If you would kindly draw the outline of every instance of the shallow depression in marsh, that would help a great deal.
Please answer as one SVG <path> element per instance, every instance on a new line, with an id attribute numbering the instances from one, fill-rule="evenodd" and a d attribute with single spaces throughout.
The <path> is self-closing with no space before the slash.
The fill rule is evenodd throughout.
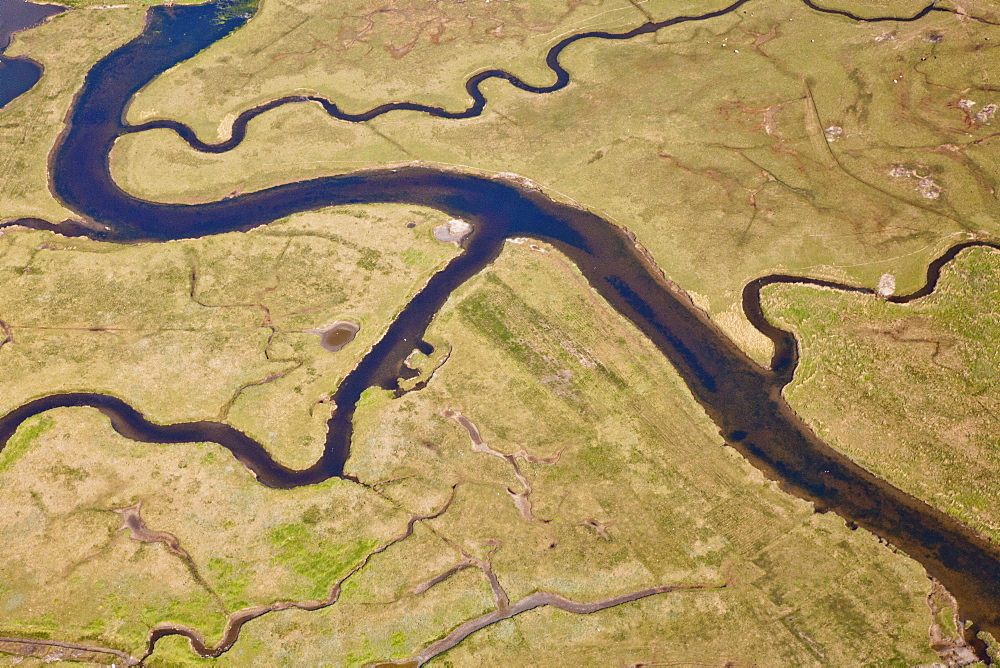
<path id="1" fill-rule="evenodd" d="M 337 352 L 353 341 L 360 330 L 360 325 L 354 322 L 348 321 L 337 321 L 326 327 L 310 331 L 313 333 L 319 334 L 321 346 L 325 349 L 331 352 Z"/>

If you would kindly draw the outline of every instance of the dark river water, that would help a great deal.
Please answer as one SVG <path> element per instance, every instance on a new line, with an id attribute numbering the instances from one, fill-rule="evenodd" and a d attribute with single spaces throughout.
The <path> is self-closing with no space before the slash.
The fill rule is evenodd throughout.
<path id="1" fill-rule="evenodd" d="M 242 25 L 247 19 L 231 1 L 202 5 L 152 8 L 144 33 L 93 66 L 51 158 L 52 187 L 61 200 L 83 217 L 77 222 L 18 221 L 33 227 L 117 242 L 169 240 L 251 229 L 297 212 L 350 203 L 404 203 L 430 207 L 472 223 L 474 230 L 463 242 L 464 251 L 433 276 L 337 389 L 324 454 L 313 466 L 297 472 L 274 461 L 261 444 L 229 426 L 210 422 L 157 426 L 118 399 L 94 394 L 55 395 L 33 401 L 0 419 L 0 443 L 4 443 L 24 419 L 57 406 L 93 406 L 110 417 L 115 429 L 134 440 L 171 443 L 210 440 L 228 449 L 266 485 L 286 489 L 343 475 L 350 449 L 354 412 L 362 391 L 373 386 L 398 391 L 404 361 L 414 349 L 429 350 L 422 336 L 451 293 L 496 258 L 508 237 L 528 237 L 550 243 L 575 262 L 592 286 L 615 308 L 639 328 L 674 365 L 729 444 L 789 492 L 870 531 L 916 559 L 958 599 L 963 617 L 974 621 L 969 634 L 983 628 L 1000 637 L 1000 548 L 964 525 L 866 471 L 822 442 L 788 406 L 781 394 L 796 365 L 794 338 L 778 329 L 764 330 L 777 342 L 776 372 L 761 368 L 730 341 L 640 252 L 627 232 L 591 212 L 553 201 L 541 193 L 506 181 L 424 167 L 374 170 L 300 181 L 205 204 L 165 204 L 141 200 L 121 191 L 111 178 L 108 155 L 117 136 L 134 130 L 123 122 L 123 112 L 132 96 L 152 78 Z M 597 32 L 569 37 L 553 47 L 547 60 L 560 79 L 553 87 L 534 88 L 501 71 L 491 71 L 527 91 L 542 93 L 566 86 L 570 75 L 559 65 L 558 56 L 569 43 L 585 38 L 622 39 L 654 31 L 665 24 L 706 18 L 738 9 L 743 0 L 721 12 L 645 26 L 621 35 Z M 161 121 L 138 127 L 172 127 L 200 150 L 224 151 L 240 143 L 246 120 L 275 102 L 242 115 L 231 140 L 213 147 L 200 144 L 188 127 Z M 325 103 L 330 114 L 356 121 L 404 107 L 447 117 L 447 112 L 419 105 L 392 104 L 355 117 L 341 114 L 332 103 Z M 475 101 L 469 116 L 480 112 L 485 101 L 477 86 L 489 76 L 477 75 L 470 89 Z M 749 289 L 744 301 L 752 308 L 755 289 Z"/>
<path id="2" fill-rule="evenodd" d="M 0 54 L 9 46 L 13 33 L 40 25 L 45 19 L 66 10 L 65 8 L 49 4 L 35 4 L 21 0 L 0 0 Z M 43 72 L 42 66 L 29 58 L 5 58 L 0 55 L 0 109 L 19 96 L 31 89 L 40 78 Z"/>

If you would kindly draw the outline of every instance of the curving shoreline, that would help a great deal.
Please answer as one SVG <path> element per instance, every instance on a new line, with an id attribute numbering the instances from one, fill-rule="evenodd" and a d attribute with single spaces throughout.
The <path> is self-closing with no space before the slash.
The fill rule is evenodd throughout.
<path id="1" fill-rule="evenodd" d="M 44 72 L 44 65 L 26 56 L 4 57 L 3 53 L 10 44 L 16 33 L 39 26 L 68 8 L 57 5 L 32 3 L 25 0 L 0 0 L 0 14 L 6 18 L 0 22 L 0 109 L 33 88 L 41 78 Z"/>
<path id="2" fill-rule="evenodd" d="M 593 288 L 653 342 L 675 367 L 728 442 L 783 489 L 874 533 L 915 558 L 957 598 L 964 616 L 974 621 L 970 634 L 982 628 L 1000 636 L 1000 548 L 949 516 L 869 473 L 818 439 L 783 399 L 781 391 L 795 369 L 794 336 L 769 324 L 788 354 L 771 371 L 758 366 L 735 345 L 668 280 L 625 230 L 590 212 L 559 203 L 516 183 L 424 167 L 366 171 L 293 183 L 206 204 L 183 205 L 148 202 L 124 193 L 111 178 L 107 157 L 117 137 L 154 126 L 128 126 L 122 116 L 131 97 L 152 78 L 244 24 L 247 18 L 222 15 L 229 3 L 225 0 L 210 4 L 150 10 L 145 32 L 92 67 L 51 158 L 52 188 L 64 203 L 89 219 L 84 222 L 15 221 L 29 226 L 114 242 L 156 241 L 250 229 L 300 211 L 339 204 L 397 202 L 427 206 L 474 223 L 463 252 L 432 277 L 337 389 L 324 455 L 312 466 L 299 472 L 278 465 L 261 444 L 223 423 L 207 422 L 155 425 L 121 400 L 97 394 L 65 394 L 39 398 L 0 418 L 0 448 L 26 417 L 60 406 L 93 406 L 110 417 L 115 430 L 143 441 L 171 443 L 210 441 L 226 447 L 267 486 L 292 487 L 342 476 L 350 448 L 354 408 L 366 388 L 398 389 L 402 366 L 451 292 L 496 258 L 506 238 L 524 236 L 550 243 L 577 265 Z M 620 34 L 593 32 L 567 38 L 552 48 L 546 60 L 568 84 L 569 73 L 558 64 L 558 54 L 571 42 L 588 37 L 627 39 L 679 22 L 711 18 L 738 9 L 749 0 L 740 0 L 725 9 L 698 17 L 681 17 Z M 365 113 L 418 108 L 433 114 L 432 108 L 395 102 Z M 782 277 L 767 277 L 744 293 L 744 306 L 768 281 L 779 282 Z M 171 121 L 153 121 L 182 133 L 191 129 Z M 503 71 L 490 70 L 482 75 L 517 79 Z M 931 4 L 920 16 L 937 9 Z"/>
<path id="3" fill-rule="evenodd" d="M 534 86 L 502 69 L 489 69 L 473 75 L 466 81 L 465 90 L 474 102 L 464 111 L 450 112 L 437 106 L 405 102 L 393 102 L 379 105 L 367 111 L 355 114 L 342 111 L 335 102 L 319 95 L 300 95 L 286 96 L 258 105 L 239 114 L 233 123 L 229 139 L 216 143 L 202 142 L 191 128 L 184 124 L 173 120 L 156 120 L 125 126 L 123 134 L 135 133 L 153 129 L 171 129 L 196 150 L 209 153 L 223 153 L 232 150 L 244 140 L 248 123 L 259 115 L 290 103 L 311 102 L 320 104 L 329 115 L 338 120 L 354 123 L 364 122 L 393 111 L 415 111 L 439 118 L 456 120 L 473 118 L 481 115 L 488 101 L 480 86 L 489 79 L 501 79 L 521 90 L 535 94 L 545 94 L 561 90 L 570 83 L 570 73 L 559 63 L 559 56 L 571 44 L 584 39 L 629 40 L 641 35 L 652 34 L 663 28 L 687 22 L 707 20 L 734 12 L 751 0 L 737 0 L 725 8 L 705 14 L 675 17 L 658 22 L 651 21 L 625 32 L 590 31 L 565 37 L 550 48 L 546 56 L 546 65 L 556 76 L 556 82 L 548 86 Z"/>
<path id="4" fill-rule="evenodd" d="M 774 348 L 770 368 L 784 384 L 790 383 L 799 359 L 798 341 L 793 334 L 772 324 L 763 313 L 761 302 L 761 291 L 768 286 L 777 284 L 804 285 L 828 288 L 840 291 L 876 296 L 876 291 L 870 288 L 833 281 L 786 274 L 772 274 L 755 279 L 744 286 L 741 301 L 743 312 L 752 325 L 772 341 Z M 1000 250 L 1000 243 L 981 240 L 972 240 L 954 244 L 929 263 L 925 275 L 925 284 L 911 293 L 900 295 L 890 295 L 882 298 L 890 303 L 905 304 L 932 294 L 937 286 L 943 267 L 953 260 L 964 250 L 976 247 L 983 247 Z"/>

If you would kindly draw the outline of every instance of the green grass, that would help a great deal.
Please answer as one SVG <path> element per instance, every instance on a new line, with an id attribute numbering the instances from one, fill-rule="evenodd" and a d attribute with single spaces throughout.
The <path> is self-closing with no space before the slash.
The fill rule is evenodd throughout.
<path id="1" fill-rule="evenodd" d="M 903 561 L 884 561 L 879 548 L 862 532 L 849 532 L 836 517 L 817 516 L 753 474 L 736 454 L 719 447 L 715 431 L 675 375 L 647 341 L 591 293 L 579 273 L 560 256 L 511 244 L 496 264 L 453 295 L 432 328 L 432 335 L 453 345 L 452 355 L 426 390 L 358 410 L 355 453 L 348 465 L 365 479 L 398 480 L 384 489 L 408 507 L 427 508 L 439 503 L 449 484 L 460 482 L 456 500 L 447 514 L 431 523 L 437 533 L 472 555 L 483 556 L 498 543 L 492 566 L 513 600 L 542 588 L 587 601 L 652 583 L 735 579 L 733 591 L 667 595 L 589 617 L 538 611 L 477 633 L 441 659 L 461 665 L 470 661 L 556 664 L 586 662 L 694 661 L 709 655 L 747 663 L 801 663 L 819 660 L 798 637 L 808 635 L 832 663 L 886 662 L 895 657 L 916 661 L 906 642 L 926 647 L 924 621 L 893 633 L 897 647 L 871 637 L 872 624 L 929 616 L 921 576 Z M 533 489 L 534 513 L 549 523 L 530 523 L 521 518 L 504 488 L 521 489 L 508 464 L 472 450 L 463 428 L 438 416 L 445 408 L 459 409 L 477 424 L 490 447 L 509 454 L 521 450 L 548 457 L 565 448 L 557 465 L 520 464 Z M 382 600 L 396 589 L 364 577 L 365 589 L 351 592 L 351 601 Z M 483 304 L 505 304 L 505 326 L 483 316 Z M 605 540 L 583 523 L 590 517 L 608 523 L 611 540 Z M 275 620 L 261 624 L 261 636 L 280 643 Z M 596 361 L 626 381 L 623 388 L 595 369 Z M 548 365 L 544 372 L 524 362 L 525 350 Z M 333 610 L 316 618 L 317 628 L 340 617 Z M 570 371 L 567 383 L 551 371 Z"/>
<path id="2" fill-rule="evenodd" d="M 359 404 L 350 471 L 368 486 L 336 481 L 288 492 L 263 488 L 225 451 L 208 445 L 147 446 L 121 439 L 93 410 L 61 410 L 23 428 L 0 461 L 2 635 L 45 634 L 140 652 L 150 627 L 171 620 L 218 637 L 228 608 L 325 597 L 331 584 L 375 547 L 401 534 L 409 517 L 453 505 L 350 577 L 337 604 L 317 612 L 285 611 L 255 620 L 219 664 L 367 663 L 408 656 L 494 605 L 483 573 L 467 568 L 418 596 L 414 589 L 469 555 L 487 559 L 513 600 L 544 589 L 585 601 L 662 583 L 729 583 L 725 589 L 658 596 L 587 617 L 541 609 L 483 630 L 440 659 L 442 664 L 722 663 L 876 665 L 930 663 L 928 581 L 917 563 L 782 492 L 729 449 L 662 355 L 591 290 L 577 270 L 552 249 L 510 244 L 497 262 L 454 294 L 427 336 L 450 356 L 425 389 L 401 397 L 370 390 Z M 955 238 L 995 232 L 997 178 L 988 126 L 969 125 L 956 103 L 961 90 L 981 106 L 999 100 L 982 76 L 996 60 L 986 26 L 941 13 L 914 24 L 860 25 L 784 1 L 750 3 L 738 15 L 678 26 L 630 43 L 580 42 L 562 54 L 574 82 L 562 92 L 536 97 L 495 81 L 484 86 L 490 102 L 482 118 L 458 122 L 399 112 L 357 126 L 332 121 L 315 104 L 284 107 L 254 120 L 245 143 L 228 154 L 196 154 L 165 130 L 123 137 L 111 157 L 116 179 L 138 196 L 191 204 L 311 176 L 416 160 L 525 175 L 557 199 L 582 202 L 635 232 L 656 259 L 741 345 L 763 360 L 768 347 L 738 313 L 739 290 L 752 277 L 780 270 L 869 284 L 890 270 L 902 292 L 918 284 L 928 257 Z M 4 411 L 45 392 L 86 389 L 119 395 L 159 421 L 223 418 L 263 442 L 288 466 L 309 466 L 319 453 L 330 407 L 323 402 L 428 276 L 457 252 L 429 235 L 442 214 L 413 207 L 346 207 L 306 214 L 251 232 L 162 245 L 123 247 L 18 230 L 0 239 L 0 318 L 13 327 L 15 342 L 0 350 Z M 984 437 L 989 419 L 966 399 L 993 402 L 995 325 L 988 316 L 1000 274 L 987 253 L 971 253 L 953 268 L 939 295 L 907 309 L 812 290 L 784 287 L 769 312 L 802 334 L 804 359 L 789 399 L 826 439 L 879 474 L 989 533 L 996 507 L 995 443 Z M 251 24 L 153 82 L 130 107 L 129 119 L 177 118 L 208 139 L 226 136 L 233 116 L 254 104 L 302 89 L 325 94 L 352 112 L 402 98 L 463 109 L 465 78 L 484 67 L 505 67 L 535 84 L 550 80 L 541 58 L 558 35 L 586 29 L 624 30 L 645 20 L 719 7 L 689 2 L 471 3 L 392 2 L 372 14 L 369 4 L 265 2 Z M 140 30 L 139 5 L 125 10 L 76 10 L 18 38 L 10 54 L 30 54 L 47 67 L 41 84 L 3 111 L 0 217 L 70 215 L 49 194 L 44 160 L 88 65 Z M 118 533 L 117 509 L 140 501 L 149 527 L 175 534 L 210 590 L 161 545 L 141 545 Z M 537 522 L 526 520 L 510 496 L 524 489 L 507 460 L 472 451 L 468 435 L 444 410 L 467 414 L 494 451 L 560 458 L 554 465 L 520 460 Z M 341 318 L 362 324 L 357 340 L 329 355 L 307 331 Z M 914 180 L 888 175 L 897 163 L 930 175 L 943 191 L 934 201 L 922 197 Z M 181 640 L 167 639 L 149 665 L 196 663 Z M 849 11 L 910 12 L 913 2 L 837 2 Z M 834 125 L 844 133 L 829 143 L 823 130 Z M 438 360 L 416 358 L 423 373 Z"/>
<path id="3" fill-rule="evenodd" d="M 247 591 L 252 582 L 253 571 L 244 564 L 235 563 L 217 557 L 210 559 L 207 563 L 207 567 L 212 579 L 216 583 L 215 590 L 225 602 L 228 609 L 236 610 L 248 606 Z"/>
<path id="4" fill-rule="evenodd" d="M 117 531 L 119 517 L 108 511 L 143 501 L 142 514 L 149 528 L 174 533 L 226 608 L 326 597 L 331 585 L 374 548 L 402 534 L 409 516 L 440 510 L 458 484 L 451 506 L 439 518 L 416 523 L 413 535 L 378 554 L 344 584 L 339 602 L 318 612 L 286 611 L 256 619 L 218 663 L 314 663 L 335 655 L 352 665 L 411 656 L 464 621 L 490 611 L 493 599 L 483 573 L 470 568 L 417 595 L 414 588 L 453 566 L 466 554 L 488 559 L 512 600 L 542 589 L 587 601 L 655 584 L 730 583 L 724 590 L 667 594 L 587 617 L 540 610 L 477 633 L 442 659 L 454 662 L 640 662 L 652 656 L 685 662 L 719 656 L 745 663 L 796 664 L 817 662 L 813 646 L 833 663 L 929 662 L 927 582 L 920 567 L 867 534 L 786 495 L 722 445 L 714 427 L 654 347 L 591 291 L 577 270 L 549 247 L 545 254 L 511 244 L 495 265 L 454 294 L 428 335 L 453 351 L 427 388 L 396 399 L 383 392 L 359 406 L 352 455 L 346 467 L 368 485 L 337 481 L 295 490 L 264 489 L 220 447 L 203 445 L 151 446 L 129 442 L 111 431 L 105 418 L 85 408 L 48 413 L 53 423 L 0 479 L 0 499 L 7 510 L 0 522 L 0 556 L 6 568 L 0 606 L 21 602 L 0 625 L 4 635 L 36 633 L 139 652 L 150 626 L 168 621 L 190 624 L 217 640 L 225 618 L 209 593 L 163 545 L 137 543 Z M 520 462 L 532 487 L 533 513 L 548 522 L 526 522 L 506 490 L 522 490 L 508 462 L 473 450 L 461 426 L 440 414 L 458 408 L 477 424 L 490 447 L 502 452 L 562 457 L 554 464 Z M 501 298 L 511 306 L 504 340 L 465 306 L 484 302 L 497 309 Z M 169 641 L 152 656 L 151 666 L 192 663 L 181 642 Z M 517 341 L 546 364 L 545 373 L 521 363 L 505 341 Z M 87 480 L 68 488 L 57 481 L 62 469 L 86 470 Z M 607 524 L 607 539 L 586 524 L 591 518 Z M 601 366 L 624 381 L 616 384 Z"/>
<path id="5" fill-rule="evenodd" d="M 32 418 L 21 425 L 4 447 L 0 456 L 0 472 L 8 471 L 32 446 L 38 438 L 52 427 L 54 423 L 50 417 L 43 415 Z"/>
<path id="6" fill-rule="evenodd" d="M 180 65 L 170 78 L 153 82 L 129 109 L 129 121 L 140 121 L 155 118 L 177 118 L 191 124 L 204 139 L 227 136 L 229 123 L 240 111 L 265 101 L 305 90 L 335 98 L 343 110 L 354 112 L 365 110 L 388 100 L 409 100 L 459 110 L 471 104 L 463 80 L 478 70 L 502 66 L 541 86 L 553 79 L 544 62 L 546 47 L 566 31 L 585 29 L 629 29 L 645 19 L 627 0 L 595 0 L 583 3 L 554 3 L 535 0 L 486 3 L 430 3 L 419 0 L 399 0 L 376 7 L 360 0 L 344 2 L 265 0 L 258 15 L 246 26 L 191 61 Z M 205 81 L 211 81 L 215 93 L 195 106 L 184 105 L 183 100 L 199 96 Z"/>
<path id="7" fill-rule="evenodd" d="M 277 560 L 314 583 L 310 594 L 317 600 L 325 599 L 333 585 L 344 575 L 358 564 L 368 552 L 377 545 L 377 541 L 369 540 L 361 540 L 351 545 L 339 545 L 321 540 L 317 541 L 313 531 L 307 525 L 291 523 L 274 528 L 268 536 L 269 541 L 277 547 Z"/>
<path id="8" fill-rule="evenodd" d="M 37 217 L 56 222 L 75 215 L 57 201 L 48 189 L 47 166 L 48 155 L 62 129 L 67 111 L 89 68 L 101 57 L 129 40 L 141 31 L 147 3 L 128 3 L 128 6 L 111 9 L 78 9 L 57 15 L 44 25 L 17 34 L 4 56 L 28 56 L 44 65 L 44 75 L 33 88 L 7 105 L 0 113 L 0 194 L 0 221 L 28 217 Z M 80 5 L 94 5 L 99 3 L 89 1 Z"/>
<path id="9" fill-rule="evenodd" d="M 106 7 L 108 3 L 101 0 L 60 0 L 56 4 L 62 5 L 74 9 L 101 9 Z M 125 2 L 115 4 L 125 5 L 129 8 L 145 8 L 150 6 L 168 4 L 159 0 L 129 0 Z M 208 0 L 171 0 L 171 4 L 204 4 Z M 242 5 L 250 6 L 256 5 L 256 1 L 246 0 Z M 234 7 L 240 7 L 240 5 L 234 5 Z M 247 9 L 243 6 L 242 11 Z"/>
<path id="10" fill-rule="evenodd" d="M 0 409 L 6 412 L 35 397 L 57 391 L 101 391 L 123 398 L 154 420 L 164 422 L 225 418 L 273 448 L 276 456 L 293 466 L 306 467 L 319 456 L 330 408 L 317 402 L 331 393 L 359 356 L 379 338 L 391 319 L 434 270 L 455 253 L 454 247 L 434 241 L 429 230 L 444 216 L 411 207 L 388 206 L 310 213 L 257 231 L 165 245 L 116 246 L 81 240 L 54 239 L 47 233 L 14 230 L 0 239 L 0 273 L 6 287 L 0 297 L 0 319 L 12 328 L 14 342 L 0 349 L 0 373 L 5 379 Z M 362 325 L 356 340 L 338 354 L 321 349 L 318 335 L 307 332 L 347 316 Z M 422 224 L 410 230 L 405 223 L 415 220 Z M 101 280 L 78 280 L 88 274 Z"/>

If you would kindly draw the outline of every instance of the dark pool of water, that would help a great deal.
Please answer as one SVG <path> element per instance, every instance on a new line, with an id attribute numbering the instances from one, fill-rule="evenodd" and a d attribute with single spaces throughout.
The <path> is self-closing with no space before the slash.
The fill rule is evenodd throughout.
<path id="1" fill-rule="evenodd" d="M 20 0 L 0 0 L 0 52 L 9 46 L 12 35 L 17 32 L 39 25 L 49 17 L 65 11 L 65 7 L 49 4 L 37 4 Z"/>
<path id="2" fill-rule="evenodd" d="M 963 615 L 975 622 L 971 630 L 987 629 L 1000 637 L 1000 548 L 954 519 L 874 476 L 822 442 L 787 405 L 781 393 L 796 363 L 793 355 L 776 373 L 757 366 L 659 273 L 624 230 L 590 212 L 555 202 L 540 193 L 509 182 L 422 167 L 369 171 L 297 182 L 196 206 L 143 201 L 120 190 L 111 178 L 107 157 L 116 138 L 129 130 L 121 119 L 130 98 L 152 78 L 243 24 L 245 17 L 227 11 L 232 2 L 203 5 L 152 8 L 145 32 L 92 67 L 52 159 L 52 187 L 60 198 L 92 223 L 20 221 L 34 227 L 116 241 L 158 241 L 249 229 L 303 210 L 353 203 L 404 203 L 431 207 L 474 225 L 461 253 L 430 279 L 336 390 L 324 455 L 310 468 L 295 472 L 276 463 L 261 444 L 226 425 L 208 422 L 155 426 L 121 401 L 99 395 L 58 395 L 41 399 L 0 418 L 0 444 L 28 417 L 58 405 L 93 405 L 110 416 L 116 429 L 136 440 L 156 442 L 211 441 L 226 447 L 267 485 L 288 488 L 343 475 L 351 443 L 354 411 L 363 390 L 374 386 L 398 391 L 404 362 L 414 349 L 425 347 L 423 333 L 451 293 L 497 257 L 506 238 L 522 236 L 549 242 L 575 262 L 591 285 L 655 344 L 676 368 L 729 444 L 787 491 L 874 533 L 915 558 L 957 598 Z M 573 40 L 591 38 L 623 39 L 623 35 L 589 33 L 568 38 L 553 47 L 547 60 L 565 84 L 569 76 L 558 64 L 558 54 Z M 188 127 L 165 122 L 203 150 L 222 151 L 239 143 L 239 125 L 226 145 L 200 146 Z M 550 91 L 520 83 L 517 87 L 535 92 Z"/>
<path id="3" fill-rule="evenodd" d="M 41 78 L 44 69 L 39 64 L 29 59 L 23 58 L 10 59 L 0 56 L 0 109 L 2 109 L 9 103 L 32 88 Z"/>
<path id="4" fill-rule="evenodd" d="M 352 341 L 353 341 L 360 329 L 359 325 L 355 323 L 347 321 L 341 321 L 334 324 L 324 330 L 321 334 L 321 343 L 322 347 L 331 352 L 336 352 L 340 350 Z"/>

